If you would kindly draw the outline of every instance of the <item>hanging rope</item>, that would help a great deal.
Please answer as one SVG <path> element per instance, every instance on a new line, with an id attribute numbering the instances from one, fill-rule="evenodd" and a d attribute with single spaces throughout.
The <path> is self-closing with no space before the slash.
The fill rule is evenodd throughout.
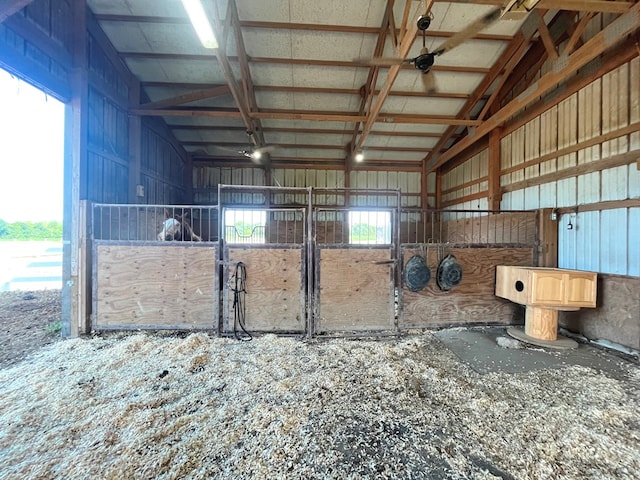
<path id="1" fill-rule="evenodd" d="M 243 262 L 238 262 L 235 267 L 234 273 L 230 283 L 230 285 L 233 281 L 234 287 L 230 287 L 234 294 L 233 311 L 234 309 L 234 337 L 239 340 L 249 341 L 252 340 L 252 335 L 245 329 L 245 321 L 246 309 L 245 305 L 246 283 L 246 268 Z M 242 333 L 238 330 L 238 326 L 241 329 Z"/>

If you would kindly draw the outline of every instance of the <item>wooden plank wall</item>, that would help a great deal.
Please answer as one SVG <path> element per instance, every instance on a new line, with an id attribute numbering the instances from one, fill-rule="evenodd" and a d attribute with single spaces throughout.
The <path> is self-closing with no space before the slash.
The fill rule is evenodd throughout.
<path id="1" fill-rule="evenodd" d="M 366 249 L 322 248 L 317 250 L 317 268 L 316 277 L 319 281 L 316 302 L 316 333 L 343 331 L 390 330 L 394 328 L 394 291 L 390 265 L 391 253 L 390 249 Z"/>
<path id="2" fill-rule="evenodd" d="M 241 262 L 246 266 L 246 294 L 245 298 L 246 314 L 246 329 L 253 332 L 303 332 L 305 328 L 305 279 L 302 261 L 304 252 L 299 248 L 234 248 L 225 250 L 225 261 L 234 263 Z M 227 267 L 225 275 L 223 330 L 228 333 L 233 332 L 233 294 L 227 286 L 234 285 L 232 278 L 235 267 Z"/>
<path id="3" fill-rule="evenodd" d="M 73 39 L 71 23 L 73 9 L 71 0 L 60 0 L 55 2 L 35 1 L 26 6 L 22 11 L 8 18 L 0 24 L 0 66 L 19 77 L 27 79 L 35 85 L 64 102 L 68 101 L 72 96 L 70 74 L 72 62 Z M 37 30 L 37 35 L 32 33 Z"/>
<path id="4" fill-rule="evenodd" d="M 141 139 L 141 160 L 140 183 L 144 187 L 145 193 L 142 203 L 161 205 L 166 204 L 173 205 L 186 203 L 186 195 L 184 183 L 184 175 L 186 156 L 185 152 L 178 148 L 171 141 L 165 125 L 153 118 L 144 118 L 142 122 Z"/>
<path id="5" fill-rule="evenodd" d="M 211 246 L 174 244 L 165 246 L 115 245 L 96 244 L 94 251 L 93 311 L 94 327 L 99 329 L 122 328 L 201 328 L 214 329 L 217 324 L 218 312 L 216 269 L 217 247 Z"/>
<path id="6" fill-rule="evenodd" d="M 605 340 L 619 344 L 640 352 L 640 278 L 602 274 L 598 276 L 597 297 L 597 307 L 593 309 L 589 308 L 582 309 L 576 312 L 560 312 L 559 325 L 572 331 L 579 333 L 591 339 Z"/>
<path id="7" fill-rule="evenodd" d="M 470 248 L 450 249 L 445 252 L 454 255 L 464 270 L 460 284 L 447 292 L 439 290 L 436 283 L 436 274 L 438 262 L 438 252 L 436 248 L 431 248 L 426 252 L 431 272 L 431 279 L 426 288 L 418 292 L 412 292 L 403 286 L 403 311 L 400 324 L 401 328 L 426 328 L 438 326 L 481 324 L 514 324 L 524 320 L 524 311 L 523 307 L 495 296 L 495 266 L 500 265 L 511 265 L 530 266 L 534 265 L 534 250 L 530 248 L 515 248 L 511 249 L 497 248 Z M 425 250 L 402 247 L 403 265 L 415 254 L 424 254 Z"/>

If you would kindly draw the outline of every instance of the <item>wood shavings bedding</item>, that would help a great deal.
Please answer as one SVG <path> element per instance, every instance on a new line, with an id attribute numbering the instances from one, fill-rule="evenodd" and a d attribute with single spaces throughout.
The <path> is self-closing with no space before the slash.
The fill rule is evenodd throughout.
<path id="1" fill-rule="evenodd" d="M 613 379 L 582 366 L 520 374 L 476 374 L 429 334 L 385 341 L 339 340 L 306 342 L 267 335 L 245 343 L 196 333 L 183 338 L 137 334 L 103 338 L 68 340 L 44 349 L 24 363 L 0 371 L 0 479 L 59 478 L 156 479 L 245 478 L 425 479 L 500 478 L 535 479 L 636 478 L 640 467 L 640 377 L 637 366 L 629 365 L 625 380 Z"/>

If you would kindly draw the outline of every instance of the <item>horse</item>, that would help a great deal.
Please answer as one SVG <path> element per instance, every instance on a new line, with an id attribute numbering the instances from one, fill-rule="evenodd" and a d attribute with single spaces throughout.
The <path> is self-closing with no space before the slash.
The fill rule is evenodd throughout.
<path id="1" fill-rule="evenodd" d="M 171 215 L 169 211 L 165 208 L 165 219 L 162 225 L 162 229 L 158 234 L 157 238 L 161 241 L 190 241 L 199 242 L 203 239 L 194 232 L 188 220 L 189 214 L 187 211 L 182 215 Z"/>

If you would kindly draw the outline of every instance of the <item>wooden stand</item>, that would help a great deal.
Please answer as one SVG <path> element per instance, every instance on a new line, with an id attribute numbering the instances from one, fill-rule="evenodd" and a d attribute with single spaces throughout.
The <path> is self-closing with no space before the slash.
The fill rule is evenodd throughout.
<path id="1" fill-rule="evenodd" d="M 558 310 L 541 307 L 527 306 L 525 316 L 525 333 L 530 336 L 541 340 L 552 341 L 557 340 L 558 320 Z"/>
<path id="2" fill-rule="evenodd" d="M 524 329 L 508 328 L 508 334 L 522 341 L 536 345 L 553 348 L 577 348 L 577 341 L 558 336 L 558 310 L 574 311 L 584 307 L 594 308 L 596 304 L 596 291 L 597 273 L 544 267 L 496 266 L 496 295 L 526 306 L 525 325 Z"/>

